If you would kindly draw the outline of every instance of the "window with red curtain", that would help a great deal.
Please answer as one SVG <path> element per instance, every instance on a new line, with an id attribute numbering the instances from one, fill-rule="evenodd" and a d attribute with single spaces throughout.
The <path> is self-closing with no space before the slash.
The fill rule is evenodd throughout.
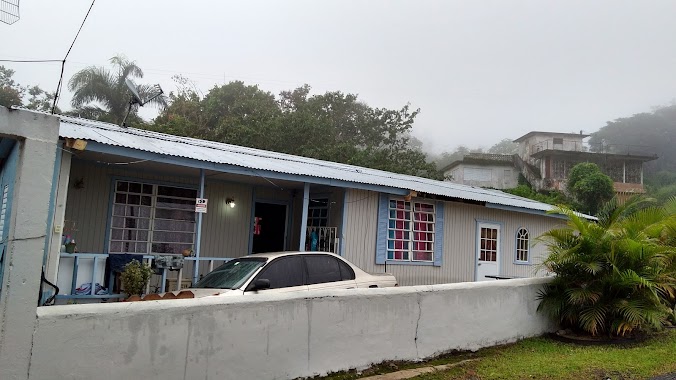
<path id="1" fill-rule="evenodd" d="M 426 261 L 433 262 L 434 256 L 435 212 L 434 204 L 421 202 L 412 202 L 401 199 L 390 199 L 389 204 L 388 237 L 387 248 L 387 260 L 406 261 Z"/>

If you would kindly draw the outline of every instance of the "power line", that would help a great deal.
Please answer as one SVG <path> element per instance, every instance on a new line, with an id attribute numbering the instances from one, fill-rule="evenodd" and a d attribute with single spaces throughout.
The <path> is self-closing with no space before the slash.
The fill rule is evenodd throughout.
<path id="1" fill-rule="evenodd" d="M 86 21 L 96 0 L 92 0 L 92 2 L 77 32 L 75 37 L 72 42 L 67 52 L 62 61 L 60 77 L 55 94 L 54 99 L 53 105 L 51 113 L 54 114 L 61 89 L 62 85 L 64 71 L 66 60 L 72 49 Z"/>
<path id="2" fill-rule="evenodd" d="M 57 62 L 61 62 L 62 60 L 55 59 L 35 60 L 18 60 L 4 59 L 0 59 L 0 62 L 22 63 L 42 63 Z"/>

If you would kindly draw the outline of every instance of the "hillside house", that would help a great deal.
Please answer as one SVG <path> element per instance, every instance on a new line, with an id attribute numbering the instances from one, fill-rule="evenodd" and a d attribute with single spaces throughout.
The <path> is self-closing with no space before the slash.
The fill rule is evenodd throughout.
<path id="1" fill-rule="evenodd" d="M 557 190 L 566 192 L 566 179 L 571 168 L 580 162 L 591 162 L 597 164 L 603 172 L 613 180 L 615 192 L 621 200 L 633 195 L 645 193 L 643 185 L 643 164 L 658 157 L 646 147 L 632 146 L 589 146 L 583 140 L 590 135 L 583 134 L 533 131 L 513 141 L 519 144 L 518 154 L 510 155 L 471 153 L 442 169 L 447 181 L 460 184 L 499 189 L 516 188 L 520 174 L 535 189 L 539 191 Z"/>
<path id="2" fill-rule="evenodd" d="M 519 158 L 526 164 L 522 166 L 522 172 L 537 190 L 565 190 L 566 179 L 571 168 L 581 162 L 591 162 L 597 164 L 605 174 L 612 178 L 614 184 L 614 188 L 620 199 L 645 192 L 643 185 L 643 163 L 658 158 L 648 147 L 632 146 L 589 146 L 582 141 L 590 135 L 569 133 L 537 132 L 533 131 L 513 141 L 519 144 Z"/>

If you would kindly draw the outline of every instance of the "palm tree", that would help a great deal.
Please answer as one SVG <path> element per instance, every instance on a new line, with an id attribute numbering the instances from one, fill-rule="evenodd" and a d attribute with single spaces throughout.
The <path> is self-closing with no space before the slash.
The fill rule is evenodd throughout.
<path id="1" fill-rule="evenodd" d="M 114 68 L 113 72 L 101 67 L 90 66 L 76 73 L 70 80 L 68 84 L 69 90 L 73 92 L 71 104 L 74 109 L 71 113 L 84 117 L 115 123 L 119 123 L 123 120 L 129 106 L 130 94 L 125 83 L 125 79 L 143 78 L 143 71 L 132 61 L 121 55 L 111 57 L 110 62 Z M 141 98 L 146 99 L 153 90 L 153 86 L 147 85 L 137 85 Z M 167 101 L 165 96 L 159 96 L 148 103 L 162 107 L 166 107 Z M 137 110 L 133 110 L 134 115 Z"/>
<path id="2" fill-rule="evenodd" d="M 556 320 L 562 327 L 585 331 L 592 335 L 622 336 L 651 328 L 660 328 L 669 315 L 676 293 L 676 197 L 662 207 L 648 206 L 649 200 L 634 198 L 621 205 L 614 200 L 607 203 L 600 212 L 597 222 L 585 219 L 568 207 L 559 207 L 557 211 L 568 216 L 567 227 L 550 230 L 538 239 L 547 242 L 550 253 L 542 265 L 557 276 L 539 293 L 540 304 L 538 308 Z"/>

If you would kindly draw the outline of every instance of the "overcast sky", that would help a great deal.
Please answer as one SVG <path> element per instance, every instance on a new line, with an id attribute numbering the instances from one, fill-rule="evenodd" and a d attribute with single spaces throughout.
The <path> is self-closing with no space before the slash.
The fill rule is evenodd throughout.
<path id="1" fill-rule="evenodd" d="M 346 1 L 247 1 L 98 0 L 69 57 L 65 72 L 66 81 L 77 71 L 89 65 L 106 65 L 110 56 L 120 53 L 137 62 L 147 75 L 140 82 L 159 83 L 167 92 L 175 88 L 170 77 L 178 73 L 192 79 L 205 94 L 213 85 L 237 79 L 275 93 L 309 83 L 315 92 L 334 90 L 359 94 L 360 98 L 375 107 L 399 108 L 408 102 L 422 109 L 413 131 L 433 151 L 450 150 L 459 144 L 488 147 L 503 138 L 516 138 L 531 130 L 593 132 L 610 120 L 650 110 L 653 106 L 670 104 L 676 96 L 676 1 L 504 1 L 378 1 L 374 0 Z M 62 59 L 90 4 L 90 0 L 21 0 L 21 19 L 13 25 L 0 24 L 0 59 Z M 4 64 L 17 72 L 15 79 L 22 84 L 37 84 L 50 91 L 55 91 L 61 64 Z M 59 106 L 68 109 L 69 96 L 66 92 Z"/>

